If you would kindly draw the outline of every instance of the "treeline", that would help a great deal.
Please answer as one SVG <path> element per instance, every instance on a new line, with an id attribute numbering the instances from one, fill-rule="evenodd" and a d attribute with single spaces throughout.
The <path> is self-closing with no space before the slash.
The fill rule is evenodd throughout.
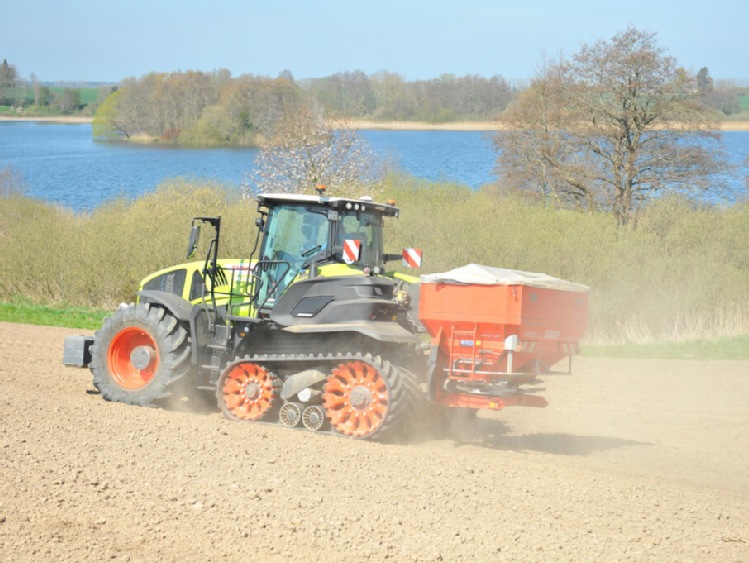
<path id="1" fill-rule="evenodd" d="M 514 196 L 500 195 L 490 188 L 475 191 L 455 185 L 425 182 L 402 176 L 387 176 L 373 195 L 379 200 L 394 198 L 401 209 L 401 217 L 386 224 L 386 252 L 397 252 L 408 245 L 424 249 L 424 268 L 414 274 L 444 271 L 469 263 L 544 272 L 592 287 L 588 342 L 645 342 L 734 336 L 749 333 L 749 246 L 745 243 L 749 214 L 749 204 L 738 204 L 729 208 L 700 207 L 681 197 L 664 197 L 646 209 L 636 230 L 618 228 L 604 212 L 580 214 Z M 247 256 L 252 248 L 256 230 L 254 224 L 255 206 L 237 190 L 173 180 L 135 201 L 113 201 L 88 214 L 75 214 L 2 188 L 0 176 L 0 230 L 4 238 L 0 248 L 0 302 L 22 296 L 42 304 L 84 305 L 111 309 L 135 298 L 139 280 L 152 272 L 184 261 L 185 246 L 191 218 L 196 215 L 222 215 L 222 257 Z"/>
<path id="2" fill-rule="evenodd" d="M 98 106 L 112 91 L 111 86 L 67 83 L 54 85 L 40 82 L 33 73 L 30 79 L 24 80 L 18 76 L 15 66 L 4 59 L 0 65 L 0 114 L 57 115 L 92 115 Z"/>
<path id="3" fill-rule="evenodd" d="M 227 69 L 208 73 L 192 71 L 172 73 L 152 73 L 140 78 L 125 80 L 97 111 L 94 134 L 100 137 L 118 137 L 178 142 L 182 144 L 221 145 L 252 145 L 268 138 L 284 116 L 302 109 L 320 110 L 330 119 L 416 120 L 443 122 L 458 120 L 488 120 L 497 118 L 513 98 L 513 90 L 502 77 L 483 78 L 475 75 L 460 77 L 445 75 L 436 80 L 406 82 L 397 74 L 383 72 L 370 77 L 359 71 L 340 73 L 321 79 L 306 80 L 298 84 L 287 70 L 274 79 L 247 74 L 233 79 Z"/>
<path id="4" fill-rule="evenodd" d="M 408 81 L 396 73 L 383 71 L 370 75 L 358 70 L 341 72 L 322 78 L 296 80 L 290 71 L 283 71 L 275 78 L 251 75 L 232 77 L 228 70 L 151 73 L 138 78 L 128 78 L 115 85 L 47 85 L 32 74 L 28 80 L 22 78 L 13 64 L 4 59 L 0 67 L 0 115 L 96 115 L 96 134 L 101 137 L 150 140 L 197 145 L 254 145 L 265 140 L 284 115 L 304 107 L 309 111 L 317 111 L 334 120 L 415 121 L 442 123 L 457 121 L 490 121 L 502 117 L 506 109 L 529 85 L 512 85 L 501 76 L 485 77 L 477 75 L 458 76 L 446 73 L 435 79 Z M 749 88 L 727 80 L 714 80 L 704 66 L 693 79 L 692 90 L 698 93 L 703 104 L 713 110 L 718 117 L 749 118 Z"/>
<path id="5" fill-rule="evenodd" d="M 696 76 L 696 86 L 700 97 L 707 106 L 725 116 L 732 116 L 749 110 L 749 88 L 738 86 L 731 81 L 722 80 L 716 85 L 714 79 L 710 76 L 708 67 L 702 67 L 698 72 Z"/>
<path id="6" fill-rule="evenodd" d="M 21 113 L 60 115 L 92 115 L 97 104 L 86 100 L 86 93 L 81 88 L 67 87 L 55 87 L 39 84 L 29 86 L 24 86 L 4 89 L 0 95 L 0 106 L 7 106 L 12 112 Z M 105 88 L 98 102 L 103 101 L 109 93 L 109 88 Z"/>
<path id="7" fill-rule="evenodd" d="M 451 74 L 442 74 L 439 78 L 428 80 L 406 81 L 398 74 L 384 71 L 368 76 L 360 71 L 336 73 L 328 77 L 305 81 L 304 86 L 331 117 L 349 119 L 397 120 L 414 120 L 432 122 L 447 122 L 459 120 L 492 120 L 497 118 L 513 98 L 514 90 L 502 76 L 487 78 L 477 75 L 458 76 Z"/>
<path id="8" fill-rule="evenodd" d="M 137 79 L 133 78 L 123 81 L 115 92 L 107 98 L 97 111 L 93 125 L 94 136 L 102 138 L 123 138 L 133 140 L 155 140 L 185 144 L 210 145 L 251 145 L 268 135 L 284 116 L 298 110 L 307 103 L 303 92 L 291 79 L 284 77 L 273 79 L 248 75 L 232 78 L 228 70 L 221 70 L 209 73 L 192 71 L 172 73 L 152 73 Z"/>

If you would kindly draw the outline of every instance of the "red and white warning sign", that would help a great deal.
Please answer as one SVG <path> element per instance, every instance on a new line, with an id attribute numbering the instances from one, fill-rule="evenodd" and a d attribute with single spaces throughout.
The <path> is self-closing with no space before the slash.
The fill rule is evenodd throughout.
<path id="1" fill-rule="evenodd" d="M 422 250 L 413 248 L 407 248 L 403 249 L 402 258 L 403 265 L 408 267 L 415 268 L 420 268 L 422 260 Z"/>
<path id="2" fill-rule="evenodd" d="M 346 239 L 348 240 L 344 240 L 343 253 L 343 259 L 346 264 L 352 264 L 358 261 L 360 256 L 361 248 L 362 241 L 354 239 L 350 240 Z"/>

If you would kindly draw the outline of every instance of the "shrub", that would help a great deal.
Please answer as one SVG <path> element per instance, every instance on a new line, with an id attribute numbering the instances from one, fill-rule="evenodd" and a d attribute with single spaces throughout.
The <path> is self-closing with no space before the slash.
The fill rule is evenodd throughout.
<path id="1" fill-rule="evenodd" d="M 749 245 L 744 241 L 749 230 L 749 203 L 727 207 L 699 207 L 680 197 L 662 198 L 645 210 L 636 229 L 619 228 L 606 215 L 555 209 L 539 203 L 501 194 L 489 188 L 475 192 L 464 186 L 420 181 L 406 176 L 388 175 L 377 189 L 379 199 L 395 198 L 401 210 L 401 219 L 386 222 L 386 251 L 391 253 L 410 246 L 424 249 L 423 273 L 442 271 L 470 263 L 542 272 L 591 286 L 589 342 L 651 342 L 749 334 Z M 22 296 L 41 304 L 64 304 L 111 308 L 120 302 L 133 300 L 140 280 L 153 271 L 185 261 L 186 242 L 191 218 L 197 215 L 222 215 L 222 257 L 248 256 L 255 239 L 255 201 L 243 199 L 237 190 L 226 186 L 197 184 L 177 178 L 160 186 L 152 193 L 133 201 L 115 200 L 88 214 L 78 214 L 11 192 L 0 192 L 0 301 Z"/>

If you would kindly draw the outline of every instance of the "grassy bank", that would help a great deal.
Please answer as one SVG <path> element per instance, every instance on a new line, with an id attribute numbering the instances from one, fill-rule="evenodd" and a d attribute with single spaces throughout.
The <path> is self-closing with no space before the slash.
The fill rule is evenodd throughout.
<path id="1" fill-rule="evenodd" d="M 583 357 L 597 358 L 604 357 L 622 359 L 670 359 L 693 360 L 749 360 L 749 335 L 716 339 L 681 342 L 662 342 L 647 344 L 621 344 L 617 345 L 583 344 L 580 352 Z M 18 297 L 8 302 L 0 302 L 0 322 L 29 324 L 40 326 L 58 326 L 87 331 L 95 331 L 100 328 L 105 317 L 111 315 L 113 311 L 79 306 L 62 306 L 54 307 L 35 304 L 27 299 Z"/>
<path id="2" fill-rule="evenodd" d="M 95 330 L 100 327 L 105 316 L 111 315 L 111 311 L 79 306 L 48 306 L 36 304 L 23 297 L 16 297 L 6 302 L 0 302 L 0 321 L 35 325 L 40 326 L 55 326 L 91 330 Z"/>
<path id="3" fill-rule="evenodd" d="M 596 345 L 583 343 L 581 353 L 585 357 L 597 358 L 638 359 L 665 359 L 688 360 L 738 360 L 745 361 L 749 360 L 749 335 L 720 338 L 712 340 L 700 340 L 676 342 L 661 342 L 645 344 Z"/>
<path id="4" fill-rule="evenodd" d="M 541 272 L 591 286 L 588 344 L 718 341 L 749 334 L 749 247 L 744 240 L 749 229 L 749 205 L 741 204 L 726 208 L 699 208 L 680 198 L 663 198 L 642 216 L 636 230 L 618 228 L 609 216 L 556 209 L 500 194 L 488 188 L 478 191 L 454 185 L 429 183 L 392 175 L 380 187 L 379 197 L 394 197 L 402 209 L 401 218 L 387 223 L 387 253 L 410 245 L 424 250 L 424 273 L 444 271 L 469 262 Z M 255 204 L 234 191 L 215 185 L 197 185 L 175 179 L 136 201 L 114 201 L 90 213 L 74 213 L 16 194 L 3 194 L 0 206 L 0 301 L 11 302 L 19 296 L 35 305 L 93 308 L 106 311 L 133 299 L 140 279 L 149 273 L 183 261 L 190 219 L 196 215 L 222 215 L 222 256 L 246 256 L 254 243 Z"/>

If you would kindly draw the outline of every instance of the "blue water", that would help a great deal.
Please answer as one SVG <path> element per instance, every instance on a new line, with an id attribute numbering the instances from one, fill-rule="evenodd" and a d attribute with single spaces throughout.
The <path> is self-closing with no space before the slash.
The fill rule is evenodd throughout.
<path id="1" fill-rule="evenodd" d="M 360 132 L 362 138 L 367 142 L 378 158 L 385 162 L 394 164 L 397 168 L 417 177 L 433 181 L 446 181 L 455 182 L 475 188 L 497 180 L 493 170 L 497 154 L 492 147 L 491 132 L 471 131 L 397 131 L 369 130 Z"/>
<path id="2" fill-rule="evenodd" d="M 120 143 L 92 141 L 91 124 L 53 124 L 38 122 L 0 122 L 0 170 L 8 166 L 21 173 L 27 195 L 66 206 L 76 210 L 89 210 L 108 200 L 121 196 L 133 198 L 153 190 L 157 185 L 170 178 L 209 179 L 228 184 L 240 185 L 247 171 L 253 167 L 257 149 L 189 149 Z"/>
<path id="3" fill-rule="evenodd" d="M 90 210 L 115 197 L 135 198 L 150 191 L 166 180 L 179 177 L 196 180 L 210 180 L 237 187 L 245 182 L 254 165 L 258 149 L 191 149 L 95 141 L 91 138 L 91 124 L 56 124 L 37 122 L 0 122 L 0 170 L 9 167 L 20 173 L 27 195 L 77 210 Z M 416 177 L 437 181 L 450 181 L 476 188 L 497 180 L 493 170 L 496 157 L 491 141 L 490 133 L 473 131 L 389 131 L 371 130 L 360 132 L 379 159 Z M 724 132 L 723 137 L 724 148 L 736 164 L 742 164 L 749 153 L 749 132 Z M 737 191 L 744 186 L 747 168 L 744 164 L 742 174 L 736 182 Z"/>

